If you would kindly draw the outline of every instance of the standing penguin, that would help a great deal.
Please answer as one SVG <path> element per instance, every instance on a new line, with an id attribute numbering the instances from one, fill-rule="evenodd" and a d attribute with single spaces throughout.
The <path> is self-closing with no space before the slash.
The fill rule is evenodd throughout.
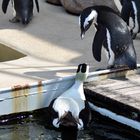
<path id="1" fill-rule="evenodd" d="M 75 81 L 75 83 L 67 90 L 63 93 L 57 98 L 53 100 L 50 104 L 48 108 L 49 113 L 47 113 L 47 117 L 53 126 L 60 129 L 61 133 L 62 140 L 76 140 L 77 138 L 77 131 L 87 127 L 90 120 L 91 119 L 89 106 L 88 103 L 85 98 L 83 87 L 83 83 L 87 78 L 89 70 L 89 66 L 86 64 L 80 64 L 78 67 L 76 76 Z"/>
<path id="2" fill-rule="evenodd" d="M 22 24 L 28 24 L 32 18 L 33 14 L 33 4 L 34 6 L 33 0 L 11 0 L 14 11 L 14 18 L 11 20 L 9 21 L 13 23 L 20 22 L 21 20 Z M 2 5 L 2 9 L 4 13 L 6 13 L 8 5 L 10 0 L 3 0 Z M 38 0 L 35 0 L 36 5 L 37 9 L 38 13 L 39 11 L 39 5 Z"/>
<path id="3" fill-rule="evenodd" d="M 120 0 L 120 1 L 122 5 L 121 16 L 127 24 L 128 25 L 130 25 L 129 20 L 131 16 L 133 21 L 133 26 L 130 30 L 132 35 L 132 38 L 135 39 L 138 32 L 139 34 L 140 30 L 140 1 L 138 0 Z"/>
<path id="4" fill-rule="evenodd" d="M 131 35 L 125 22 L 124 21 L 115 11 L 108 7 L 104 6 L 92 6 L 94 7 L 89 7 L 83 10 L 79 18 L 79 22 L 81 30 L 81 38 L 83 38 L 85 33 L 90 27 L 92 23 L 94 24 L 97 30 L 96 32 L 92 46 L 92 50 L 94 58 L 98 61 L 101 61 L 101 53 L 102 45 L 103 45 L 108 55 L 108 68 L 119 67 L 128 67 L 131 69 L 135 69 L 136 67 L 136 53 L 133 45 L 133 41 L 131 37 Z"/>

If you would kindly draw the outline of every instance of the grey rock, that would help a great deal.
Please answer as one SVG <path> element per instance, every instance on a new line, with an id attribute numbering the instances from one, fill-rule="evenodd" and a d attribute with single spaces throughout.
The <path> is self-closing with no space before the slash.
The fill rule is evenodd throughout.
<path id="1" fill-rule="evenodd" d="M 46 2 L 57 5 L 61 5 L 61 4 L 60 0 L 46 0 Z"/>
<path id="2" fill-rule="evenodd" d="M 112 8 L 118 12 L 119 12 L 119 11 L 116 5 L 115 4 L 114 0 L 60 0 L 61 3 L 65 9 L 67 11 L 74 14 L 80 14 L 82 10 L 90 6 L 101 5 L 103 5 L 108 6 Z"/>

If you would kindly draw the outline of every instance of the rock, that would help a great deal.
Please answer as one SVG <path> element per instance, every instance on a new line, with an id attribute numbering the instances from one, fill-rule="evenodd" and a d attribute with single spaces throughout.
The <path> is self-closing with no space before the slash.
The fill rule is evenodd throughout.
<path id="1" fill-rule="evenodd" d="M 60 0 L 46 0 L 46 2 L 57 5 L 61 5 L 61 4 Z"/>
<path id="2" fill-rule="evenodd" d="M 118 8 L 117 8 L 115 3 L 114 0 L 60 0 L 61 3 L 65 9 L 67 11 L 74 14 L 80 14 L 82 10 L 86 8 L 86 7 L 98 5 L 103 5 L 108 6 L 112 8 L 118 12 L 119 12 Z"/>

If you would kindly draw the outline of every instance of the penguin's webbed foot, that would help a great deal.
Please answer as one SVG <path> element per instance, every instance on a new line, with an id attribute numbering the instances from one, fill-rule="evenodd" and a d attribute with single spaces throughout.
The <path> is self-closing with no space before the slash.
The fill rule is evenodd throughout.
<path id="1" fill-rule="evenodd" d="M 114 67 L 112 68 L 117 69 L 129 69 L 129 67 L 125 65 L 114 65 Z"/>
<path id="2" fill-rule="evenodd" d="M 16 17 L 13 18 L 9 20 L 11 23 L 17 23 L 21 21 Z"/>

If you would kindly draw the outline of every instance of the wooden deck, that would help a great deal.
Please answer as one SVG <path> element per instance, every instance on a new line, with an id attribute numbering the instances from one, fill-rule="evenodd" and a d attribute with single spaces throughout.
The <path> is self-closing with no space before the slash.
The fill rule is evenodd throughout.
<path id="1" fill-rule="evenodd" d="M 102 115 L 110 118 L 118 122 L 119 122 L 118 119 L 121 119 L 120 120 L 124 117 L 126 121 L 126 126 L 129 126 L 128 129 L 131 127 L 138 130 L 138 134 L 140 131 L 140 66 L 138 66 L 137 70 L 129 70 L 125 69 L 105 71 L 100 72 L 100 71 L 96 73 L 96 71 L 93 76 L 92 74 L 91 81 L 89 77 L 89 82 L 85 83 L 84 86 L 86 98 L 93 106 L 91 108 L 95 111 Z M 123 124 L 123 122 L 120 123 Z"/>
<path id="2" fill-rule="evenodd" d="M 93 91 L 106 97 L 117 101 L 126 105 L 128 105 L 139 110 L 140 110 L 140 75 L 138 74 L 134 74 L 136 75 L 131 75 L 127 77 L 122 77 L 114 79 L 108 79 L 95 82 L 90 82 L 90 83 L 86 85 L 86 89 L 87 88 Z"/>

